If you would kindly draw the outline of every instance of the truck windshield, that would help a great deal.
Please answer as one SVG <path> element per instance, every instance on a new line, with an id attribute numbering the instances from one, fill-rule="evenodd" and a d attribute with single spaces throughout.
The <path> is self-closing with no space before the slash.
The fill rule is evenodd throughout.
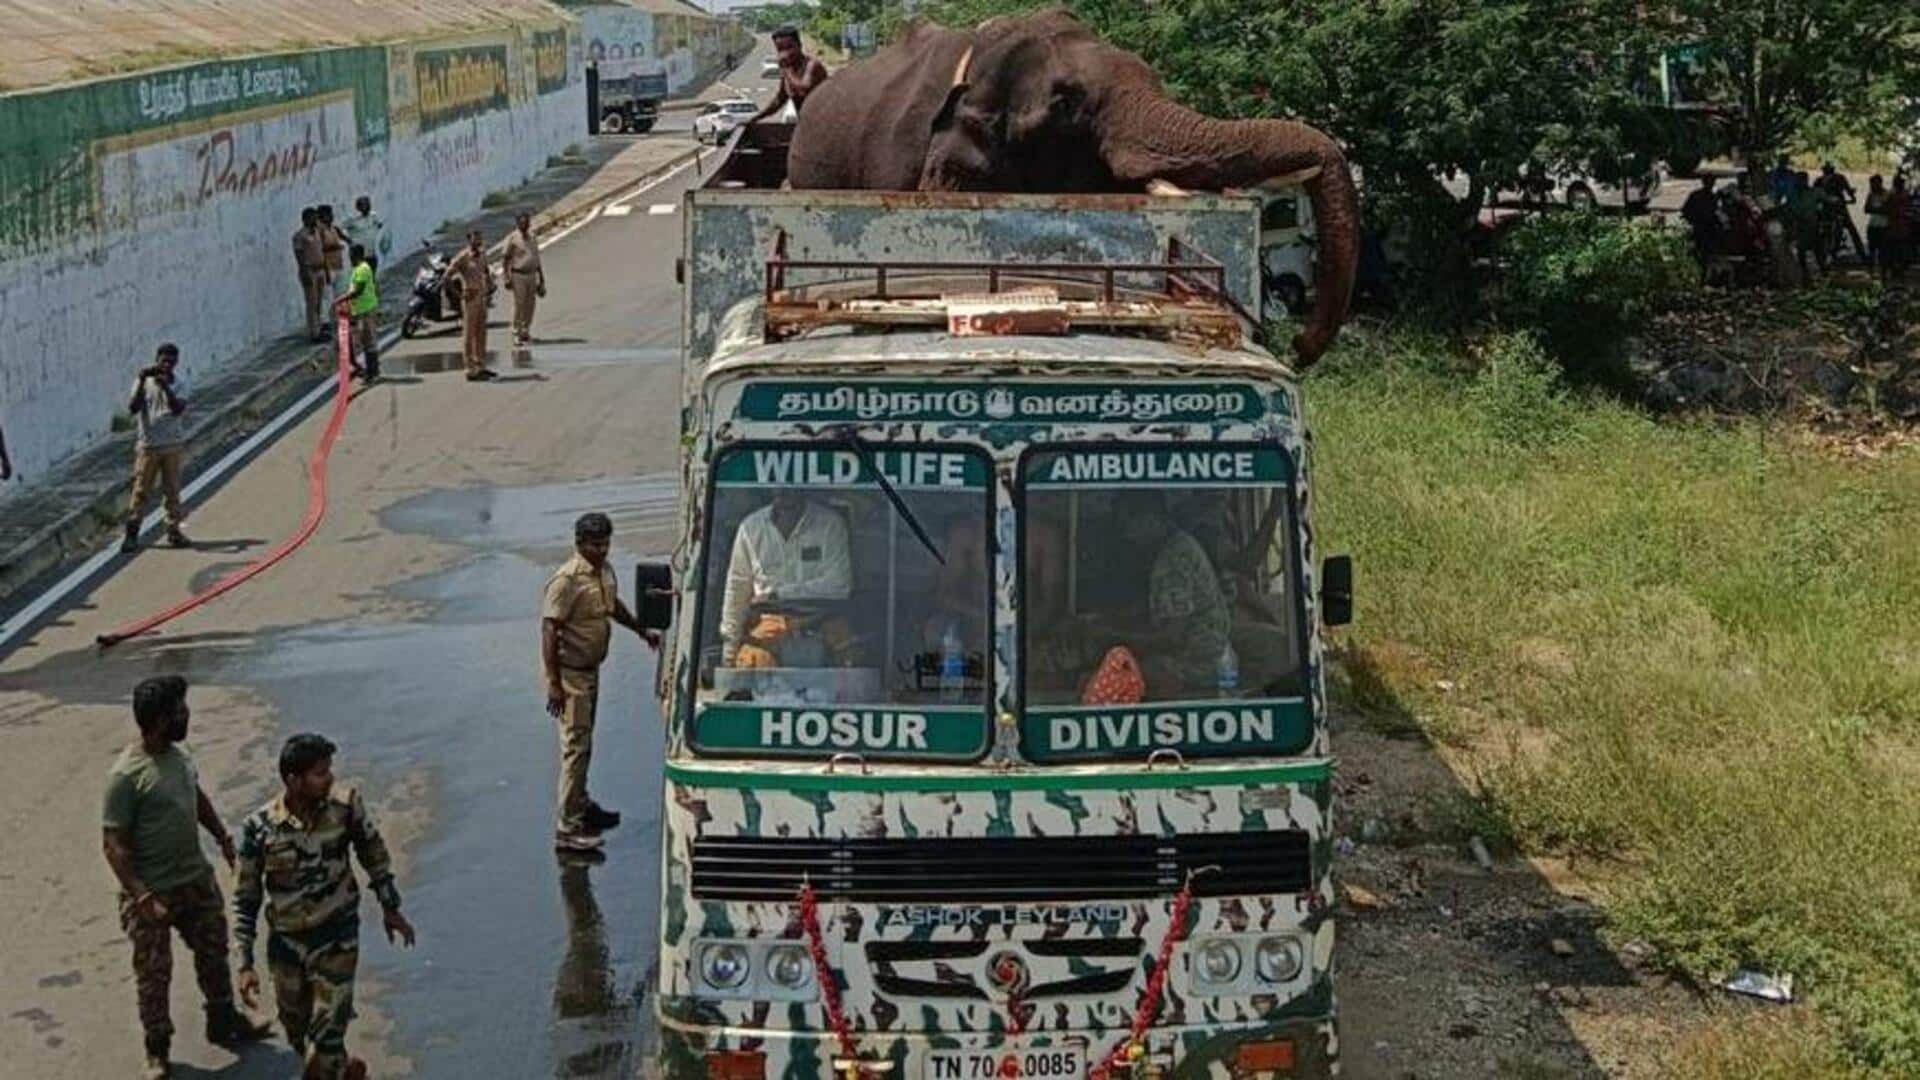
<path id="1" fill-rule="evenodd" d="M 983 454 L 962 449 L 875 447 L 870 449 L 762 444 L 729 450 L 715 464 L 700 629 L 693 745 L 705 752 L 772 755 L 856 752 L 869 757 L 974 757 L 984 749 L 990 643 L 990 464 Z M 918 539 L 882 489 L 882 475 L 932 543 Z"/>
<path id="2" fill-rule="evenodd" d="M 1105 447 L 1035 451 L 1024 459 L 1022 594 L 1025 673 L 1024 752 L 1039 761 L 1141 755 L 1166 746 L 1189 756 L 1297 752 L 1309 738 L 1288 458 L 1277 449 L 1256 447 Z"/>

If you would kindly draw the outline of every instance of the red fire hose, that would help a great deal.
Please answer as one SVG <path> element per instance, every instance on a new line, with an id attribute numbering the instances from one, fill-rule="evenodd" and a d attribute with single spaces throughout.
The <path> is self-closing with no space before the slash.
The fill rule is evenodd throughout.
<path id="1" fill-rule="evenodd" d="M 343 314 L 338 317 L 336 334 L 337 384 L 332 410 L 321 436 L 308 460 L 308 504 L 299 526 L 294 533 L 260 558 L 174 606 L 131 623 L 111 633 L 99 635 L 96 640 L 103 649 L 152 630 L 219 597 L 273 566 L 304 544 L 316 531 L 326 511 L 327 464 L 332 449 L 343 427 L 351 397 L 351 349 L 348 317 Z"/>

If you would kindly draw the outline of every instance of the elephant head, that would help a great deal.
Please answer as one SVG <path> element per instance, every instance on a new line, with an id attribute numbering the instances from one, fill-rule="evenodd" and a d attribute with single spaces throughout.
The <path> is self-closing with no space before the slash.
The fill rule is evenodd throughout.
<path id="1" fill-rule="evenodd" d="M 1318 238 L 1314 307 L 1308 324 L 1292 343 L 1302 365 L 1309 365 L 1329 348 L 1345 315 L 1358 261 L 1358 198 L 1344 154 L 1329 136 L 1302 123 L 1278 120 L 1217 120 L 1172 102 L 1145 61 L 1100 39 L 1065 11 L 1051 11 L 1029 17 L 991 19 L 972 34 L 966 50 L 949 69 L 932 74 L 948 82 L 945 100 L 935 113 L 919 177 L 920 189 L 1041 192 L 1141 191 L 1157 180 L 1185 189 L 1216 190 L 1285 180 L 1303 185 L 1313 207 Z"/>

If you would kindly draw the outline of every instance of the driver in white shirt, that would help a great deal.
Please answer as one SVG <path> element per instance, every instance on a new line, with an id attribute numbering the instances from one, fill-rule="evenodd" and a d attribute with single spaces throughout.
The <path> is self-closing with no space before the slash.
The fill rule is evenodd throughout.
<path id="1" fill-rule="evenodd" d="M 808 609 L 807 601 L 844 601 L 851 593 L 851 565 L 847 527 L 843 517 L 802 491 L 783 490 L 765 507 L 748 515 L 741 523 L 733 543 L 723 597 L 720 626 L 725 666 L 746 668 L 821 666 L 830 656 L 835 662 L 846 663 L 853 639 L 844 617 Z"/>

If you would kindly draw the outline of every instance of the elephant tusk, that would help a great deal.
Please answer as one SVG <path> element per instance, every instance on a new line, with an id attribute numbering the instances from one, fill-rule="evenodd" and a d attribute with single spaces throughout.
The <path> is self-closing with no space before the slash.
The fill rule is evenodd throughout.
<path id="1" fill-rule="evenodd" d="M 973 46 L 969 45 L 958 61 L 950 87 L 959 87 L 965 84 L 973 51 Z"/>
<path id="2" fill-rule="evenodd" d="M 1163 179 L 1156 178 L 1149 181 L 1146 186 L 1146 194 L 1162 197 L 1189 197 L 1192 193 Z"/>
<path id="3" fill-rule="evenodd" d="M 1315 165 L 1298 171 L 1269 178 L 1261 182 L 1260 187 L 1271 189 L 1300 186 L 1320 175 L 1322 171 L 1322 166 Z"/>

